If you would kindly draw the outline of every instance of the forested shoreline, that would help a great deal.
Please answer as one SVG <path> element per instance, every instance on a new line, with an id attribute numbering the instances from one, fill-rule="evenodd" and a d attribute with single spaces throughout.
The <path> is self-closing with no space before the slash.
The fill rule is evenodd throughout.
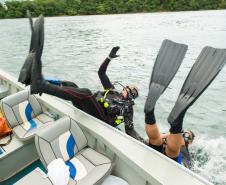
<path id="1" fill-rule="evenodd" d="M 126 13 L 156 12 L 161 11 L 176 11 L 199 10 L 222 9 L 226 9 L 226 0 L 38 0 L 28 1 L 30 0 L 22 1 L 17 1 L 6 1 L 4 4 L 0 2 L 0 18 L 21 18 L 26 17 L 26 10 L 30 10 L 34 17 L 40 14 L 44 14 L 45 16 L 82 15 L 109 14 Z"/>

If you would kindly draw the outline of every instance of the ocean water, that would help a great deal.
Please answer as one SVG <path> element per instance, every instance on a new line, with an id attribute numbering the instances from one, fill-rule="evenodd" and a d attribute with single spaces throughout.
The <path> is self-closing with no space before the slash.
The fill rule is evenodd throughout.
<path id="1" fill-rule="evenodd" d="M 57 77 L 61 79 L 70 80 L 74 82 L 81 87 L 88 87 L 94 91 L 102 89 L 97 73 L 98 67 L 108 54 L 113 46 L 121 46 L 119 51 L 120 57 L 111 61 L 107 73 L 112 82 L 118 81 L 124 84 L 133 84 L 139 87 L 140 95 L 136 100 L 134 120 L 135 126 L 139 133 L 145 137 L 144 126 L 144 118 L 143 107 L 147 95 L 149 82 L 154 62 L 161 44 L 164 39 L 170 39 L 176 42 L 188 44 L 189 48 L 185 58 L 177 74 L 165 92 L 158 101 L 155 109 L 157 122 L 159 127 L 162 132 L 167 132 L 169 128 L 167 118 L 176 100 L 183 83 L 189 71 L 202 48 L 207 45 L 219 48 L 226 48 L 226 10 L 209 11 L 162 13 L 130 14 L 118 15 L 85 16 L 69 17 L 57 17 L 45 18 L 45 43 L 42 60 L 43 62 L 43 72 L 45 75 Z M 196 136 L 194 143 L 191 148 L 194 159 L 194 165 L 192 170 L 215 184 L 221 185 L 226 184 L 226 112 L 226 66 L 210 86 L 189 110 L 184 120 L 184 128 L 188 128 L 193 130 Z M 30 40 L 30 28 L 27 19 L 7 19 L 5 20 L 0 20 L 0 68 L 4 69 L 17 77 L 28 52 Z M 115 86 L 120 90 L 121 86 Z"/>

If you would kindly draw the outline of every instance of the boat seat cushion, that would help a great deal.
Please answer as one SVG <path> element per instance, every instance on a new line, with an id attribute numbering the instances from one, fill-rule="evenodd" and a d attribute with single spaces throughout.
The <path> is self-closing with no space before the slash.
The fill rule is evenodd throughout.
<path id="1" fill-rule="evenodd" d="M 98 184 L 104 180 L 111 172 L 111 163 L 110 159 L 90 148 L 86 148 L 80 152 L 74 157 L 66 162 L 67 163 L 65 164 L 69 166 L 70 176 L 71 180 L 73 180 L 79 185 L 85 185 Z"/>
<path id="2" fill-rule="evenodd" d="M 8 87 L 5 85 L 0 84 L 0 99 L 1 99 L 7 96 L 8 94 Z"/>
<path id="3" fill-rule="evenodd" d="M 108 158 L 92 149 L 87 146 L 87 140 L 85 136 L 80 128 L 75 121 L 68 117 L 63 117 L 55 122 L 55 124 L 50 125 L 36 134 L 35 141 L 36 147 L 39 154 L 41 160 L 46 168 L 50 162 L 58 158 L 62 158 L 65 162 L 65 164 L 69 166 L 70 170 L 70 184 L 82 184 L 86 185 L 97 184 L 103 181 L 106 176 L 110 174 L 111 170 L 111 162 Z"/>
<path id="4" fill-rule="evenodd" d="M 43 127 L 48 125 L 46 123 L 52 122 L 55 120 L 44 113 L 43 113 L 42 109 L 37 99 L 32 95 L 30 95 L 28 90 L 25 90 L 9 96 L 3 99 L 2 100 L 2 109 L 5 117 L 13 131 L 18 137 L 19 139 L 23 140 L 27 140 L 33 137 L 36 132 L 37 132 L 37 128 Z"/>
<path id="5" fill-rule="evenodd" d="M 23 140 L 27 140 L 34 137 L 34 134 L 40 129 L 49 125 L 48 123 L 53 123 L 54 119 L 51 118 L 44 114 L 41 114 L 35 118 L 31 119 L 31 120 L 18 125 L 13 128 L 13 132 L 16 134 L 19 139 Z"/>

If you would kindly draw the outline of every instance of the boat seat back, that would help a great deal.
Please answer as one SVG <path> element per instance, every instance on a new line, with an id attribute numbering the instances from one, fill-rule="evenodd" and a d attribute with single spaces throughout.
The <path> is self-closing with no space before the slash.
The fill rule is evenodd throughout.
<path id="1" fill-rule="evenodd" d="M 9 125 L 13 130 L 16 135 L 22 140 L 26 140 L 29 139 L 34 136 L 35 133 L 39 127 L 48 126 L 45 123 L 54 121 L 54 119 L 43 113 L 43 111 L 40 104 L 36 98 L 35 96 L 31 95 L 30 94 L 28 90 L 24 90 L 4 98 L 1 102 L 1 105 L 4 116 L 6 119 Z"/>
<path id="2" fill-rule="evenodd" d="M 24 90 L 12 95 L 7 97 L 2 100 L 2 106 L 4 113 L 5 116 L 8 122 L 12 128 L 18 125 L 18 124 L 22 124 L 23 122 L 28 121 L 36 116 L 42 113 L 42 110 L 40 105 L 37 100 L 34 96 L 30 96 L 28 90 Z"/>
<path id="3" fill-rule="evenodd" d="M 35 138 L 36 146 L 41 157 L 41 160 L 44 164 L 47 167 L 49 163 L 53 160 L 57 158 L 61 158 L 65 161 L 66 161 L 72 158 L 77 153 L 87 146 L 87 140 L 81 129 L 78 126 L 75 121 L 71 119 L 68 117 L 63 117 L 55 122 L 55 124 L 50 126 L 42 131 L 42 132 L 37 133 L 37 137 Z"/>
<path id="4" fill-rule="evenodd" d="M 63 117 L 47 127 L 41 130 L 36 134 L 35 138 L 35 142 L 38 153 L 42 162 L 46 168 L 52 161 L 58 158 L 62 158 L 67 166 L 69 167 L 70 175 L 70 181 L 75 182 L 72 184 L 95 184 L 103 181 L 106 177 L 111 171 L 111 162 L 108 158 L 92 149 L 87 146 L 88 142 L 84 134 L 80 128 L 74 120 L 68 117 Z"/>

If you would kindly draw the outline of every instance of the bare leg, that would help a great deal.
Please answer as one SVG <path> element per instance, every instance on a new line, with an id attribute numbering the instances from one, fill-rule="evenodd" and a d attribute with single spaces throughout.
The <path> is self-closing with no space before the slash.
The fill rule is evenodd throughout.
<path id="1" fill-rule="evenodd" d="M 152 111 L 148 112 L 145 113 L 145 129 L 149 139 L 149 144 L 153 145 L 158 146 L 162 145 L 163 142 L 162 141 L 161 135 L 157 126 L 156 123 L 154 112 L 154 108 Z"/>
<path id="2" fill-rule="evenodd" d="M 179 134 L 169 134 L 167 138 L 167 143 L 166 147 L 165 152 L 166 155 L 171 158 L 175 158 L 178 157 L 179 153 L 180 153 L 180 149 L 183 144 L 183 138 L 181 133 L 177 133 Z"/>
<path id="3" fill-rule="evenodd" d="M 184 144 L 183 139 L 182 132 L 183 134 L 183 121 L 186 111 L 185 109 L 185 111 L 181 113 L 181 114 L 176 121 L 177 123 L 178 124 L 173 124 L 176 126 L 171 125 L 170 132 L 170 133 L 167 138 L 167 144 L 165 152 L 166 155 L 171 158 L 177 158 L 180 152 L 180 149 L 183 144 Z"/>
<path id="4" fill-rule="evenodd" d="M 162 141 L 160 133 L 158 128 L 156 124 L 145 124 L 146 135 L 147 133 L 149 140 L 149 142 L 150 144 L 159 146 L 160 145 L 162 144 Z"/>

